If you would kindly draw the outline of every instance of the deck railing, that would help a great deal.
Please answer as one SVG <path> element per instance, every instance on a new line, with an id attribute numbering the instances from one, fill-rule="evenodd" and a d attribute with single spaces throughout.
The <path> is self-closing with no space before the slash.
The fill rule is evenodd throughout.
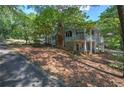
<path id="1" fill-rule="evenodd" d="M 90 40 L 94 41 L 98 40 L 98 37 L 94 36 L 91 37 L 90 35 L 80 36 L 82 35 L 76 35 L 78 36 L 66 37 L 65 36 L 65 41 L 69 41 L 78 40 L 85 40 L 90 41 Z"/>

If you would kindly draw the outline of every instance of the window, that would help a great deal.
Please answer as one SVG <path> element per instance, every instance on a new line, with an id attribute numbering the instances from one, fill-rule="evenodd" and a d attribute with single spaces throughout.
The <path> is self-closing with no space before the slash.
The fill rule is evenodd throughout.
<path id="1" fill-rule="evenodd" d="M 72 31 L 69 31 L 69 34 L 71 38 L 72 36 Z"/>
<path id="2" fill-rule="evenodd" d="M 67 33 L 66 31 L 66 37 L 72 37 L 72 31 L 68 31 Z"/>
<path id="3" fill-rule="evenodd" d="M 68 37 L 68 32 L 66 32 L 66 37 Z"/>
<path id="4" fill-rule="evenodd" d="M 52 36 L 52 40 L 55 40 L 55 36 Z"/>
<path id="5" fill-rule="evenodd" d="M 78 35 L 78 32 L 76 32 L 76 35 Z"/>

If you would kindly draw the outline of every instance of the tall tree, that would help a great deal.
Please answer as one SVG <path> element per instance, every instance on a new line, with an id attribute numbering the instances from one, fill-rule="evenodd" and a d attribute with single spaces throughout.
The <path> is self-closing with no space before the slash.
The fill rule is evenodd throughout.
<path id="1" fill-rule="evenodd" d="M 122 5 L 118 5 L 117 8 L 120 21 L 121 25 L 121 35 L 123 42 L 122 40 L 123 44 L 123 52 L 124 50 L 124 6 Z M 123 64 L 123 78 L 124 76 L 124 62 Z"/>
<path id="2" fill-rule="evenodd" d="M 41 29 L 41 32 L 44 32 L 47 34 L 46 32 L 52 31 L 52 29 L 57 29 L 58 35 L 56 38 L 57 42 L 56 43 L 59 48 L 65 47 L 64 46 L 64 29 L 65 25 L 66 25 L 70 24 L 68 25 L 78 26 L 82 23 L 83 23 L 85 16 L 83 12 L 81 11 L 80 11 L 79 7 L 75 6 L 46 6 L 48 7 L 43 8 L 41 12 L 39 13 L 38 14 L 37 19 L 36 17 L 37 22 L 36 22 L 39 26 L 40 28 L 38 29 Z M 46 27 L 49 28 L 51 28 L 46 31 L 44 30 L 46 29 L 43 30 L 40 25 L 42 25 L 42 27 L 48 26 Z"/>
<path id="3" fill-rule="evenodd" d="M 104 40 L 105 38 L 106 48 L 115 49 L 121 49 L 122 43 L 121 44 L 121 39 L 120 35 L 121 35 L 119 32 L 120 28 L 120 24 L 118 16 L 118 14 L 116 6 L 112 6 L 108 7 L 102 14 L 101 12 L 100 18 L 97 22 L 97 27 L 101 30 L 101 34 L 105 37 Z"/>
<path id="4" fill-rule="evenodd" d="M 78 27 L 81 23 L 82 25 L 85 18 L 85 14 L 79 9 L 81 7 L 79 6 L 55 6 L 57 7 L 59 11 L 58 26 L 59 31 L 57 31 L 61 34 L 58 36 L 57 41 L 58 39 L 57 44 L 57 46 L 60 47 L 64 47 L 64 29 L 65 25 L 69 24 L 70 25 L 77 26 L 78 24 Z M 61 40 L 59 40 L 59 39 L 60 36 L 61 38 L 60 39 L 63 39 L 62 40 L 62 43 L 60 43 Z"/>
<path id="5" fill-rule="evenodd" d="M 35 22 L 34 20 L 36 31 L 35 29 L 34 35 L 35 33 L 35 39 L 37 39 L 37 37 L 40 38 L 38 37 L 45 36 L 46 39 L 48 35 L 49 37 L 50 33 L 51 35 L 54 29 L 57 24 L 56 23 L 58 16 L 58 12 L 55 8 L 51 7 L 46 7 L 48 8 L 44 8 L 44 10 L 41 10 L 43 11 L 39 13 L 36 17 Z"/>
<path id="6" fill-rule="evenodd" d="M 122 5 L 118 5 L 117 8 L 120 22 L 121 26 L 121 30 L 119 31 L 121 31 L 121 35 L 123 44 L 123 51 L 124 49 L 124 6 Z"/>
<path id="7" fill-rule="evenodd" d="M 31 39 L 31 33 L 33 29 L 33 20 L 31 20 L 35 18 L 30 16 L 32 15 L 28 15 L 23 11 L 25 7 L 23 6 L 0 6 L 0 12 L 1 10 L 0 17 L 0 24 L 1 22 L 0 29 L 0 37 L 2 37 L 4 39 L 12 38 L 17 39 L 24 39 L 26 40 L 26 44 L 29 39 L 30 37 Z"/>

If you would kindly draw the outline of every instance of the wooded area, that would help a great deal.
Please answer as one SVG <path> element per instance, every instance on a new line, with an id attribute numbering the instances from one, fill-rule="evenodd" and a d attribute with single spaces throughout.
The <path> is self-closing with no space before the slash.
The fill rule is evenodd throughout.
<path id="1" fill-rule="evenodd" d="M 66 56 L 61 56 L 59 59 L 59 54 L 57 54 L 57 51 L 54 55 L 54 49 L 62 54 L 67 56 L 69 55 L 69 59 L 67 59 L 75 62 L 74 64 L 80 64 L 80 61 L 85 60 L 83 59 L 90 60 L 86 65 L 90 65 L 90 62 L 93 61 L 97 63 L 97 61 L 95 61 L 91 58 L 93 57 L 97 60 L 101 62 L 109 62 L 104 64 L 106 68 L 110 67 L 118 70 L 123 73 L 123 78 L 124 76 L 124 24 L 124 6 L 121 5 L 117 6 L 109 6 L 105 11 L 101 13 L 98 20 L 96 21 L 90 20 L 89 17 L 86 12 L 80 9 L 81 7 L 84 8 L 88 6 L 86 5 L 82 6 L 64 5 L 55 6 L 51 5 L 47 6 L 36 6 L 32 5 L 24 6 L 11 6 L 7 5 L 9 6 L 0 6 L 0 42 L 4 42 L 6 43 L 10 41 L 13 42 L 7 45 L 16 47 L 16 51 L 32 60 L 37 62 L 38 60 L 42 64 L 44 69 L 47 69 L 48 73 L 52 68 L 53 67 L 49 68 L 44 62 L 41 62 L 41 60 L 45 61 L 49 61 L 45 57 L 41 58 L 46 50 L 49 54 L 50 52 L 50 57 L 51 57 L 56 54 L 56 59 L 61 60 L 59 61 L 64 62 L 61 59 L 65 60 L 66 62 L 65 57 Z M 74 53 L 72 52 L 74 51 L 69 51 L 71 54 L 62 51 L 65 51 L 64 39 L 65 27 L 68 27 L 66 26 L 70 26 L 74 28 L 84 29 L 85 28 L 87 32 L 92 38 L 92 32 L 90 32 L 94 29 L 98 29 L 103 37 L 104 38 L 104 42 L 105 52 L 103 53 L 94 54 L 87 57 L 84 53 L 80 60 L 81 53 L 80 55 Z M 56 41 L 57 48 L 49 45 L 46 42 L 47 38 L 53 33 L 57 33 L 59 35 L 55 37 Z M 38 54 L 38 58 L 36 55 L 36 61 L 34 57 L 35 56 L 30 48 L 34 49 L 34 52 L 38 52 L 39 53 L 38 50 L 42 53 Z M 70 82 L 71 81 L 66 77 L 71 77 L 65 74 L 64 81 Z M 33 11 L 34 12 L 29 13 L 24 10 L 28 10 L 29 9 Z M 57 63 L 55 64 L 66 66 L 64 63 L 60 64 L 61 63 Z M 47 47 L 52 47 L 52 49 L 47 51 Z M 74 72 L 68 71 L 64 71 L 67 73 L 74 73 L 75 71 Z M 61 77 L 60 73 L 56 74 L 61 78 Z M 78 83 L 72 82 L 71 83 L 76 85 Z M 92 7 L 100 7 L 98 6 L 89 6 Z M 21 44 L 18 40 L 23 41 Z M 68 86 L 71 86 L 71 84 L 67 83 Z M 111 62 L 107 61 L 109 60 L 114 60 Z M 92 47 L 93 46 L 91 41 L 90 43 Z M 62 52 L 61 52 L 56 49 L 60 49 Z M 74 67 L 69 67 L 70 70 Z M 77 69 L 82 69 L 79 67 L 77 67 Z M 39 48 L 43 49 L 42 52 Z M 107 54 L 110 58 L 106 57 Z M 91 63 L 91 65 L 94 66 L 92 62 Z M 61 71 L 59 72 L 64 73 L 65 72 Z M 86 85 L 78 85 L 80 86 L 84 86 Z M 17 40 L 15 44 L 14 41 Z M 115 52 L 110 52 L 112 51 L 117 51 Z M 92 52 L 91 50 L 90 48 L 90 52 Z M 52 63 L 50 64 L 54 64 L 56 63 Z M 112 71 L 110 68 L 110 72 Z M 54 71 L 58 71 L 60 70 L 56 70 Z M 17 49 L 18 44 L 19 46 Z M 21 47 L 19 50 L 20 45 Z M 110 86 L 114 86 L 114 83 L 113 85 Z M 26 46 L 26 48 L 23 47 Z M 46 47 L 46 49 L 43 48 Z M 79 78 L 80 81 L 80 77 L 77 78 Z M 103 64 L 102 65 L 104 68 Z M 79 75 L 80 76 L 80 72 Z"/>
<path id="2" fill-rule="evenodd" d="M 18 39 L 23 39 L 27 42 L 30 41 L 28 42 L 38 41 L 38 39 L 40 39 L 44 37 L 46 37 L 54 31 L 64 32 L 63 31 L 63 27 L 69 25 L 70 25 L 81 28 L 86 28 L 89 30 L 95 28 L 96 28 L 100 29 L 100 33 L 104 36 L 106 45 L 107 48 L 114 49 L 122 49 L 123 44 L 122 40 L 123 41 L 121 37 L 123 37 L 123 32 L 120 27 L 122 27 L 119 20 L 118 13 L 118 12 L 123 14 L 123 13 L 120 8 L 117 8 L 117 6 L 112 6 L 107 9 L 100 15 L 100 19 L 97 21 L 93 22 L 92 20 L 88 20 L 88 16 L 86 15 L 85 11 L 81 11 L 80 8 L 81 6 L 26 6 L 0 6 L 0 12 L 1 10 L 0 17 L 1 15 L 0 24 L 0 34 L 1 39 L 11 39 L 9 38 Z M 34 12 L 28 14 L 22 10 L 26 9 L 24 8 L 30 8 L 34 10 L 36 12 L 32 13 Z M 121 15 L 122 14 L 119 14 L 120 18 L 121 21 L 123 21 Z M 98 6 L 90 6 L 93 7 L 100 7 Z M 87 6 L 82 6 L 84 7 L 86 7 Z M 123 24 L 123 22 L 121 22 L 121 23 Z M 119 11 L 116 10 L 118 9 Z M 58 26 L 58 30 L 57 28 Z"/>

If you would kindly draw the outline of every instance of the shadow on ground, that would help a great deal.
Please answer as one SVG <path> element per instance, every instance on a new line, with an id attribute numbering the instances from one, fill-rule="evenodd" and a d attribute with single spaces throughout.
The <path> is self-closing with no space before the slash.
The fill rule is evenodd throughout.
<path id="1" fill-rule="evenodd" d="M 87 87 L 85 86 L 90 86 L 107 87 L 124 86 L 124 80 L 121 78 L 119 77 L 123 74 L 117 70 L 110 67 L 105 64 L 109 63 L 107 61 L 103 62 L 103 57 L 100 58 L 102 59 L 96 59 L 92 57 L 92 59 L 91 59 L 84 57 L 76 57 L 72 55 L 71 55 L 66 51 L 60 49 L 50 48 L 39 48 L 25 47 L 27 48 L 23 48 L 17 49 L 18 51 L 19 52 L 27 57 L 33 61 L 35 61 L 39 63 L 42 68 L 50 74 L 57 77 L 61 80 L 63 80 L 65 85 L 68 86 L 76 86 L 74 87 L 82 86 Z"/>
<path id="2" fill-rule="evenodd" d="M 55 86 L 64 86 L 64 84 L 59 80 L 55 77 L 53 76 L 48 75 L 47 73 L 42 70 L 40 70 L 33 65 L 29 63 L 27 59 L 23 56 L 17 53 L 12 53 L 11 52 L 4 54 L 2 53 L 0 56 L 0 86 L 3 87 L 24 87 L 31 86 L 29 87 L 34 86 L 34 87 L 37 86 L 39 87 L 52 86 L 50 87 Z"/>

